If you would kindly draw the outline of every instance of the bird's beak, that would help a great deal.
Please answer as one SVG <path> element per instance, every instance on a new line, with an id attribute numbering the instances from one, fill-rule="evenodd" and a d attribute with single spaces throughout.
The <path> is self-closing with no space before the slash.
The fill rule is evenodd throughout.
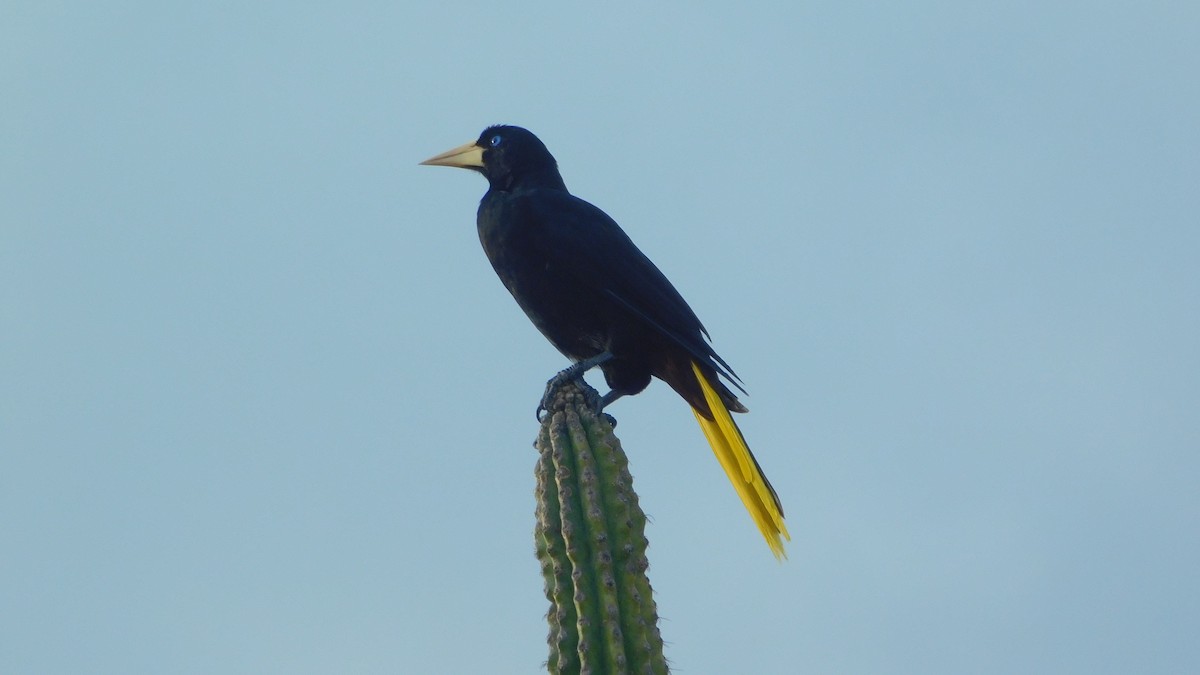
<path id="1" fill-rule="evenodd" d="M 432 165 L 479 169 L 484 167 L 483 158 L 483 149 L 473 141 L 430 158 L 420 163 L 422 165 Z"/>

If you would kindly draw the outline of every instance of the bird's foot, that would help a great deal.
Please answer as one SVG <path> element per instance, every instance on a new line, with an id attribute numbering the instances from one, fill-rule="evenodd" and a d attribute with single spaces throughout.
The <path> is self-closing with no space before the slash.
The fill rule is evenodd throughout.
<path id="1" fill-rule="evenodd" d="M 576 372 L 572 372 L 572 368 L 568 368 L 561 371 L 547 381 L 544 393 L 539 403 L 535 412 L 535 416 L 538 421 L 542 421 L 544 417 L 543 413 L 549 412 L 550 407 L 561 386 L 569 382 L 579 379 L 582 373 Z"/>
<path id="2" fill-rule="evenodd" d="M 605 362 L 612 358 L 612 354 L 607 351 L 593 357 L 575 363 L 559 372 L 547 382 L 543 396 L 535 412 L 536 419 L 540 422 L 543 418 L 543 412 L 548 412 L 552 402 L 560 387 L 569 382 L 582 381 L 582 375 L 592 368 Z M 605 403 L 595 390 L 583 383 L 583 389 L 588 397 L 588 403 L 598 412 L 602 409 Z"/>
<path id="3" fill-rule="evenodd" d="M 598 392 L 579 376 L 560 378 L 561 373 L 548 381 L 545 392 L 536 412 L 536 416 L 539 422 L 545 419 L 544 413 L 549 413 L 554 400 L 562 386 L 569 383 L 574 383 L 582 394 L 587 407 L 599 417 L 603 417 L 614 429 L 617 425 L 617 418 L 603 411 L 607 403 L 620 396 L 614 396 L 611 392 L 602 397 Z"/>

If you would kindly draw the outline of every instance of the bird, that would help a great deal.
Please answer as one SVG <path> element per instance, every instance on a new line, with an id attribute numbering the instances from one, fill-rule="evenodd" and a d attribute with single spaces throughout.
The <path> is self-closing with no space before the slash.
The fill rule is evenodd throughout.
<path id="1" fill-rule="evenodd" d="M 496 125 L 486 128 L 477 139 L 425 160 L 422 165 L 457 167 L 477 171 L 490 184 L 477 210 L 477 231 L 484 250 L 498 277 L 535 326 L 572 364 L 550 379 L 539 416 L 555 385 L 579 378 L 589 369 L 599 367 L 610 390 L 598 399 L 599 411 L 623 396 L 638 394 L 647 388 L 653 377 L 665 382 L 689 404 L 706 438 L 737 493 L 776 558 L 786 557 L 783 540 L 789 540 L 782 505 L 730 413 L 749 412 L 721 377 L 745 394 L 740 378 L 711 345 L 708 331 L 675 287 L 611 217 L 598 207 L 569 193 L 554 157 L 537 135 L 519 126 Z"/>

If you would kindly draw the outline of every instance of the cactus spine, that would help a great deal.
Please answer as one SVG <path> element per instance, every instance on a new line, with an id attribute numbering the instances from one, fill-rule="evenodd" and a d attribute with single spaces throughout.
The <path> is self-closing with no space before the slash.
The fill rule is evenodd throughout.
<path id="1" fill-rule="evenodd" d="M 583 382 L 559 386 L 543 422 L 535 446 L 540 454 L 535 470 L 537 506 L 536 548 L 545 581 L 545 594 L 550 603 L 548 671 L 553 674 L 582 673 L 630 673 L 663 674 L 668 672 L 647 570 L 645 518 L 633 488 L 626 457 L 608 419 L 593 412 L 596 394 Z"/>

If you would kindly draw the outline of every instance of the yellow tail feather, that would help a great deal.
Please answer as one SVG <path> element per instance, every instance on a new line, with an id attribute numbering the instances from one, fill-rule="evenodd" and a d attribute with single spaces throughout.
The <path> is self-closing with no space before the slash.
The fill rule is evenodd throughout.
<path id="1" fill-rule="evenodd" d="M 782 539 L 791 540 L 775 497 L 753 458 L 745 441 L 725 406 L 695 362 L 692 366 L 714 419 L 709 421 L 697 409 L 693 411 L 718 460 L 775 556 L 781 559 L 786 557 Z"/>

